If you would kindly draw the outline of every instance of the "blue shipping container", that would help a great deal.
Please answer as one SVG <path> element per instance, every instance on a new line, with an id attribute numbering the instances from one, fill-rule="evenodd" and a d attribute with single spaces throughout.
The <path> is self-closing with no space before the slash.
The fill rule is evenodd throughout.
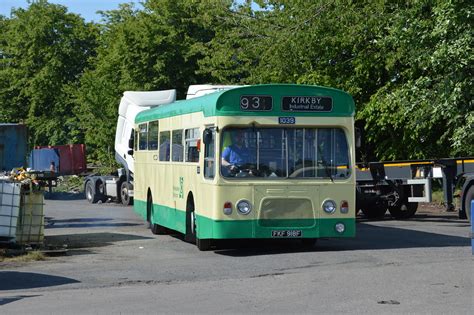
<path id="1" fill-rule="evenodd" d="M 58 172 L 60 168 L 59 161 L 60 163 L 59 152 L 55 149 L 44 148 L 40 149 L 35 149 L 31 151 L 29 159 L 29 166 L 32 170 L 39 171 L 51 171 L 51 164 L 55 165 L 54 166 L 54 172 Z"/>
<path id="2" fill-rule="evenodd" d="M 26 167 L 27 147 L 27 129 L 25 125 L 19 124 L 0 123 L 0 171 L 9 171 L 14 168 L 21 167 Z"/>

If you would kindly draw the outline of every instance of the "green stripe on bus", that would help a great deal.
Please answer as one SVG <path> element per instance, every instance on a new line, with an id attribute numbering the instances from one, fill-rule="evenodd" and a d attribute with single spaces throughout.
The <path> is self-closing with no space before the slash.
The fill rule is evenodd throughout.
<path id="1" fill-rule="evenodd" d="M 197 214 L 196 221 L 198 237 L 205 240 L 209 238 L 218 239 L 260 238 L 271 238 L 271 234 L 273 230 L 301 230 L 303 238 L 338 237 L 355 237 L 355 218 L 335 218 L 313 219 L 293 219 L 271 220 L 214 220 Z M 185 222 L 186 218 L 185 211 L 155 204 L 152 222 L 185 234 Z M 134 210 L 146 220 L 146 202 L 138 200 L 134 201 Z M 335 229 L 336 223 L 343 223 L 345 226 L 345 231 L 339 234 Z"/>
<path id="2" fill-rule="evenodd" d="M 140 123 L 170 117 L 199 112 L 203 112 L 204 117 L 219 116 L 272 116 L 323 117 L 349 117 L 354 116 L 354 102 L 351 96 L 347 93 L 343 91 L 331 88 L 316 86 L 284 84 L 271 84 L 265 85 L 247 86 L 224 91 L 217 92 L 187 100 L 182 100 L 166 105 L 161 106 L 141 112 L 136 117 L 135 122 Z M 333 98 L 333 110 L 330 112 L 309 112 L 283 111 L 281 107 L 281 101 L 284 96 L 327 96 Z M 240 110 L 240 95 L 271 95 L 273 98 L 273 109 L 269 111 L 259 111 L 257 112 Z"/>

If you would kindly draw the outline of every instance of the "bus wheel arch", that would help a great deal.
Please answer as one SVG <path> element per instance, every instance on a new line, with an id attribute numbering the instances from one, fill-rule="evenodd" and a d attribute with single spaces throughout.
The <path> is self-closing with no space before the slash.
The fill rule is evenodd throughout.
<path id="1" fill-rule="evenodd" d="M 186 228 L 185 233 L 185 241 L 192 243 L 196 242 L 195 216 L 195 204 L 193 194 L 194 193 L 190 192 L 189 191 L 186 203 L 186 213 L 185 220 L 186 220 L 185 224 Z"/>
<path id="2" fill-rule="evenodd" d="M 148 189 L 147 198 L 147 221 L 152 233 L 156 235 L 162 235 L 167 234 L 167 232 L 166 228 L 156 223 L 154 223 L 152 219 L 154 210 L 153 204 L 153 200 L 152 196 L 151 191 L 152 190 Z"/>

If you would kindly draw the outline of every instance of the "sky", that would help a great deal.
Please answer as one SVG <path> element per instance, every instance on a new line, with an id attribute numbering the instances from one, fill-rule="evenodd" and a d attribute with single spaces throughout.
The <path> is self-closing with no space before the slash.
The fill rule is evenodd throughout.
<path id="1" fill-rule="evenodd" d="M 100 10 L 105 11 L 110 10 L 117 9 L 120 3 L 127 3 L 134 2 L 137 6 L 139 1 L 135 0 L 49 0 L 50 3 L 60 4 L 67 7 L 69 12 L 80 14 L 87 22 L 92 21 L 99 22 L 102 17 L 95 13 Z M 11 8 L 26 8 L 28 4 L 27 0 L 0 0 L 0 14 L 10 18 Z"/>

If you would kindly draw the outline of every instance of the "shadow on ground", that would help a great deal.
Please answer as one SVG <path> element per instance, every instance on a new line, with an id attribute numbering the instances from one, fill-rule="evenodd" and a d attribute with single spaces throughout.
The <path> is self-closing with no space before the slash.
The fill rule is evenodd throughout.
<path id="1" fill-rule="evenodd" d="M 376 226 L 367 223 L 359 222 L 356 229 L 358 235 L 353 239 L 319 239 L 315 246 L 309 247 L 302 244 L 300 240 L 234 240 L 217 243 L 216 254 L 237 257 L 264 255 L 270 255 L 307 251 L 319 252 L 338 251 L 371 250 L 397 249 L 408 248 L 429 248 L 446 247 L 471 246 L 469 237 L 452 236 L 434 233 L 391 227 Z"/>
<path id="2" fill-rule="evenodd" d="M 27 298 L 37 297 L 43 295 L 15 295 L 17 296 L 4 297 L 0 297 L 0 306 L 11 303 L 17 301 Z"/>
<path id="3" fill-rule="evenodd" d="M 108 246 L 112 245 L 117 242 L 139 240 L 146 240 L 152 238 L 142 236 L 127 234 L 104 232 L 100 233 L 88 233 L 74 234 L 54 235 L 45 237 L 45 244 L 56 246 L 62 246 L 67 245 L 67 249 L 77 249 Z"/>
<path id="4" fill-rule="evenodd" d="M 45 287 L 55 286 L 74 283 L 78 283 L 79 281 L 74 279 L 58 276 L 44 274 L 28 272 L 8 271 L 0 271 L 0 291 L 5 290 L 18 290 Z"/>
<path id="5" fill-rule="evenodd" d="M 49 200 L 84 200 L 86 199 L 84 193 L 66 192 L 45 192 L 44 197 Z"/>
<path id="6" fill-rule="evenodd" d="M 116 227 L 137 226 L 143 224 L 135 223 L 124 223 L 119 222 L 115 223 L 113 218 L 80 218 L 62 219 L 58 220 L 51 217 L 45 217 L 45 229 L 64 228 L 79 228 L 102 227 Z"/>

